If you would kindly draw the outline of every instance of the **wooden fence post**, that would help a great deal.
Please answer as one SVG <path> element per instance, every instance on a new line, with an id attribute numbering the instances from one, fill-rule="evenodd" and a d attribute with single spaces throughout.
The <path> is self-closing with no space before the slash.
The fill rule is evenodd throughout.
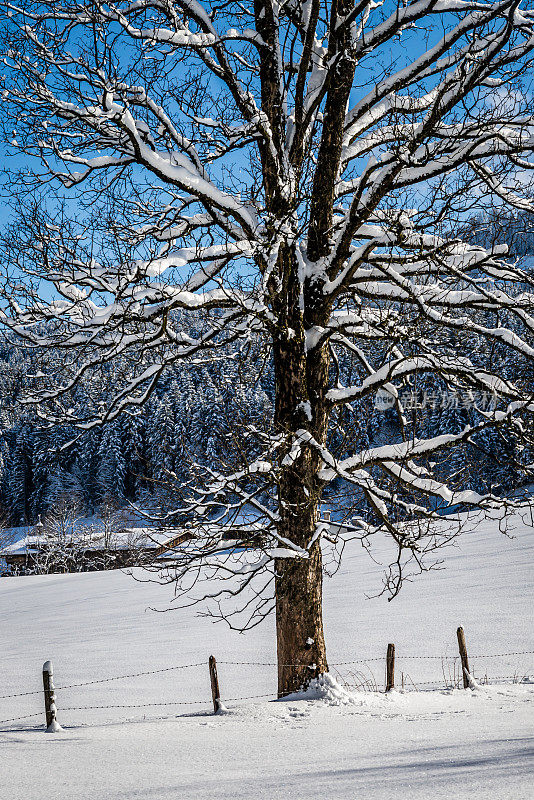
<path id="1" fill-rule="evenodd" d="M 220 709 L 221 705 L 220 700 L 220 694 L 217 671 L 216 660 L 212 654 L 209 658 L 209 666 L 211 686 L 213 703 L 214 709 L 214 713 L 217 713 Z"/>
<path id="2" fill-rule="evenodd" d="M 43 681 L 46 722 L 46 732 L 56 732 L 62 730 L 56 718 L 57 710 L 55 702 L 56 701 L 53 677 L 53 669 L 51 661 L 47 660 L 43 666 Z"/>
<path id="3" fill-rule="evenodd" d="M 394 679 L 395 657 L 395 646 L 393 643 L 389 643 L 387 648 L 386 669 L 386 693 L 394 688 Z"/>
<path id="4" fill-rule="evenodd" d="M 457 630 L 457 636 L 462 667 L 463 685 L 465 689 L 469 688 L 469 683 L 470 671 L 464 631 L 460 625 Z"/>

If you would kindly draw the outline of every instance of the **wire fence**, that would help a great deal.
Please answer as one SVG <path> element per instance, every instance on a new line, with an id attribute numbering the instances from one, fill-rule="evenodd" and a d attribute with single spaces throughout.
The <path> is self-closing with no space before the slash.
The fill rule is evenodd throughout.
<path id="1" fill-rule="evenodd" d="M 418 655 L 402 654 L 397 658 L 403 669 L 397 671 L 397 687 L 408 691 L 412 690 L 451 689 L 460 687 L 462 682 L 462 672 L 459 655 Z M 339 661 L 330 665 L 331 672 L 341 685 L 350 690 L 367 691 L 380 691 L 382 683 L 376 677 L 373 671 L 378 663 L 385 662 L 384 656 L 370 656 L 366 658 Z M 192 707 L 209 707 L 209 696 L 197 699 L 166 700 L 134 703 L 117 702 L 60 706 L 60 713 L 84 711 L 162 709 Z M 472 674 L 478 683 L 487 684 L 503 681 L 518 683 L 534 683 L 529 676 L 534 670 L 517 670 L 506 675 L 489 675 L 486 668 L 483 674 L 477 674 L 477 667 L 484 666 L 486 661 L 505 658 L 509 659 L 534 655 L 534 651 L 515 651 L 506 653 L 479 654 L 470 656 Z M 112 682 L 125 681 L 177 671 L 206 668 L 206 661 L 186 664 L 177 664 L 162 668 L 115 675 L 52 687 L 52 699 L 55 707 L 55 692 L 74 690 Z M 431 661 L 441 663 L 441 675 L 431 680 L 414 680 L 404 667 L 404 662 Z M 275 662 L 223 660 L 217 662 L 219 666 L 246 668 L 269 667 L 310 667 L 304 663 L 279 665 Z M 237 703 L 249 700 L 277 699 L 272 691 L 267 693 L 221 697 L 222 703 Z M 0 725 L 31 720 L 43 716 L 43 710 L 0 719 Z M 42 695 L 44 690 L 33 690 L 0 695 L 0 701 L 11 700 Z"/>

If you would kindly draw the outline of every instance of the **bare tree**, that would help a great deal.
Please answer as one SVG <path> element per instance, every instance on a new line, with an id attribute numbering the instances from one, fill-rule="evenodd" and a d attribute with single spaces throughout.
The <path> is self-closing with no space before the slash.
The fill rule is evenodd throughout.
<path id="1" fill-rule="evenodd" d="M 32 568 L 37 574 L 64 573 L 80 570 L 84 568 L 84 554 L 87 544 L 88 532 L 81 522 L 82 508 L 79 498 L 74 495 L 63 494 L 58 497 L 54 505 L 45 516 L 43 521 L 39 520 L 32 530 L 33 545 Z"/>
<path id="2" fill-rule="evenodd" d="M 3 2 L 5 47 L 4 132 L 14 151 L 28 155 L 28 170 L 10 178 L 18 214 L 4 247 L 6 307 L 0 318 L 28 347 L 61 348 L 66 355 L 60 368 L 38 376 L 27 400 L 48 420 L 87 429 L 143 405 L 168 365 L 180 360 L 189 365 L 217 358 L 229 344 L 263 342 L 275 367 L 275 409 L 272 427 L 242 431 L 257 453 L 228 471 L 199 466 L 179 512 L 194 518 L 195 544 L 179 553 L 173 576 L 185 589 L 203 577 L 203 595 L 218 601 L 241 593 L 249 625 L 276 607 L 280 695 L 328 671 L 322 621 L 322 538 L 344 538 L 316 520 L 325 486 L 338 479 L 351 486 L 363 509 L 351 523 L 351 533 L 367 538 L 378 529 L 392 537 L 398 552 L 390 589 L 397 592 L 406 558 L 417 564 L 442 541 L 433 521 L 436 503 L 496 507 L 500 498 L 452 488 L 433 471 L 431 457 L 473 440 L 485 428 L 513 424 L 521 436 L 521 417 L 532 410 L 531 395 L 520 379 L 506 379 L 491 354 L 499 347 L 522 363 L 533 358 L 533 277 L 505 257 L 506 247 L 486 249 L 455 238 L 463 220 L 489 208 L 531 209 L 526 196 L 534 139 L 530 78 L 534 35 L 534 12 L 522 0 L 331 0 L 256 0 L 252 3 L 189 0 Z M 429 375 L 449 390 L 496 395 L 499 402 L 457 433 L 419 438 L 404 409 L 401 388 Z M 338 457 L 328 445 L 328 430 L 359 401 L 377 395 L 397 412 L 400 433 L 395 441 Z M 81 377 L 96 373 L 120 355 L 125 368 L 111 400 L 80 410 L 68 401 Z M 213 520 L 248 542 L 260 528 L 269 541 L 242 556 L 232 552 Z M 351 385 L 340 385 L 339 359 L 351 357 L 355 365 Z"/>
<path id="3" fill-rule="evenodd" d="M 115 543 L 117 533 L 124 527 L 124 520 L 118 503 L 116 499 L 107 492 L 102 499 L 98 510 L 100 523 L 98 531 L 104 551 L 109 553 L 116 548 Z"/>

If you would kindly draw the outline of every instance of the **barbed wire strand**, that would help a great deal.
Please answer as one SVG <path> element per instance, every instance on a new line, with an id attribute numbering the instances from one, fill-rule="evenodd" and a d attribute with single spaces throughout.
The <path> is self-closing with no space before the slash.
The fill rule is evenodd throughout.
<path id="1" fill-rule="evenodd" d="M 493 658 L 510 656 L 523 655 L 529 655 L 534 654 L 534 651 L 520 651 L 518 652 L 507 653 L 489 654 L 490 655 L 476 654 L 469 657 L 473 658 Z"/>
<path id="2" fill-rule="evenodd" d="M 193 664 L 178 665 L 160 669 L 110 677 L 67 685 L 56 686 L 54 690 L 63 690 L 82 687 L 101 683 L 138 677 L 170 671 L 190 668 L 195 667 L 205 666 L 206 662 L 201 662 Z M 0 696 L 0 700 L 5 699 L 30 695 L 41 694 L 43 690 L 36 690 L 34 691 Z"/>
<path id="3" fill-rule="evenodd" d="M 95 705 L 75 707 L 61 707 L 58 712 L 74 711 L 79 710 L 102 710 L 116 708 L 141 708 L 159 706 L 184 705 L 210 705 L 211 700 L 205 699 L 204 700 L 186 701 L 155 702 L 138 704 L 122 704 L 100 705 Z M 271 693 L 257 695 L 226 698 L 221 698 L 221 703 L 231 702 L 248 699 L 255 699 L 269 697 L 273 697 L 273 693 Z"/>
<path id="4" fill-rule="evenodd" d="M 8 719 L 0 720 L 0 724 L 4 724 L 10 722 L 23 720 L 40 716 L 44 713 L 42 712 L 38 712 L 33 714 Z"/>

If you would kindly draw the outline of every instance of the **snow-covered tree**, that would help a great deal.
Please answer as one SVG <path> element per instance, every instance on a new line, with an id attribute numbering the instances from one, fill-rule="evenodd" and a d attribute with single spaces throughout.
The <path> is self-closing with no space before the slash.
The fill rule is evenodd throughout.
<path id="1" fill-rule="evenodd" d="M 125 448 L 122 435 L 120 418 L 111 423 L 105 430 L 101 440 L 98 456 L 99 465 L 98 472 L 98 481 L 103 497 L 109 495 L 118 499 L 123 499 L 125 495 L 125 485 L 126 469 Z"/>
<path id="2" fill-rule="evenodd" d="M 6 492 L 7 503 L 12 521 L 17 525 L 21 525 L 28 521 L 31 515 L 31 500 L 33 492 L 33 474 L 31 458 L 32 452 L 32 442 L 33 438 L 31 429 L 22 421 L 10 432 L 11 443 Z"/>
<path id="3" fill-rule="evenodd" d="M 275 372 L 273 424 L 244 429 L 224 470 L 199 462 L 178 512 L 230 522 L 234 534 L 251 539 L 250 515 L 263 530 L 254 554 L 216 559 L 225 544 L 209 524 L 197 526 L 197 547 L 178 552 L 172 578 L 217 601 L 242 596 L 243 625 L 256 623 L 274 606 L 276 610 L 280 694 L 298 688 L 328 669 L 322 622 L 322 535 L 316 515 L 326 487 L 340 479 L 367 503 L 351 522 L 353 535 L 389 534 L 397 552 L 389 588 L 397 592 L 406 560 L 422 569 L 425 555 L 441 542 L 431 523 L 436 504 L 503 505 L 502 498 L 451 488 L 431 464 L 487 427 L 503 426 L 530 413 L 533 403 L 519 376 L 508 379 L 493 367 L 479 367 L 476 350 L 497 345 L 527 361 L 533 358 L 533 277 L 508 260 L 499 242 L 487 247 L 456 237 L 466 219 L 493 207 L 531 210 L 527 195 L 534 143 L 534 120 L 529 82 L 534 41 L 534 11 L 523 0 L 255 0 L 253 4 L 214 0 L 62 1 L 3 2 L 5 50 L 4 85 L 5 137 L 16 153 L 27 155 L 26 170 L 13 180 L 19 205 L 15 227 L 4 248 L 5 324 L 28 345 L 63 350 L 62 364 L 26 396 L 48 420 L 90 429 L 144 404 L 172 364 L 214 362 L 234 342 L 244 360 L 259 340 Z M 417 437 L 399 398 L 402 385 L 423 372 L 451 392 L 497 393 L 499 403 L 453 433 Z M 341 407 L 348 413 L 375 396 L 389 399 L 399 421 L 397 440 L 340 453 L 329 447 L 329 428 Z M 120 357 L 111 397 L 82 413 L 70 399 L 81 379 L 97 374 Z M 339 364 L 347 353 L 355 364 L 351 381 L 344 385 Z"/>

